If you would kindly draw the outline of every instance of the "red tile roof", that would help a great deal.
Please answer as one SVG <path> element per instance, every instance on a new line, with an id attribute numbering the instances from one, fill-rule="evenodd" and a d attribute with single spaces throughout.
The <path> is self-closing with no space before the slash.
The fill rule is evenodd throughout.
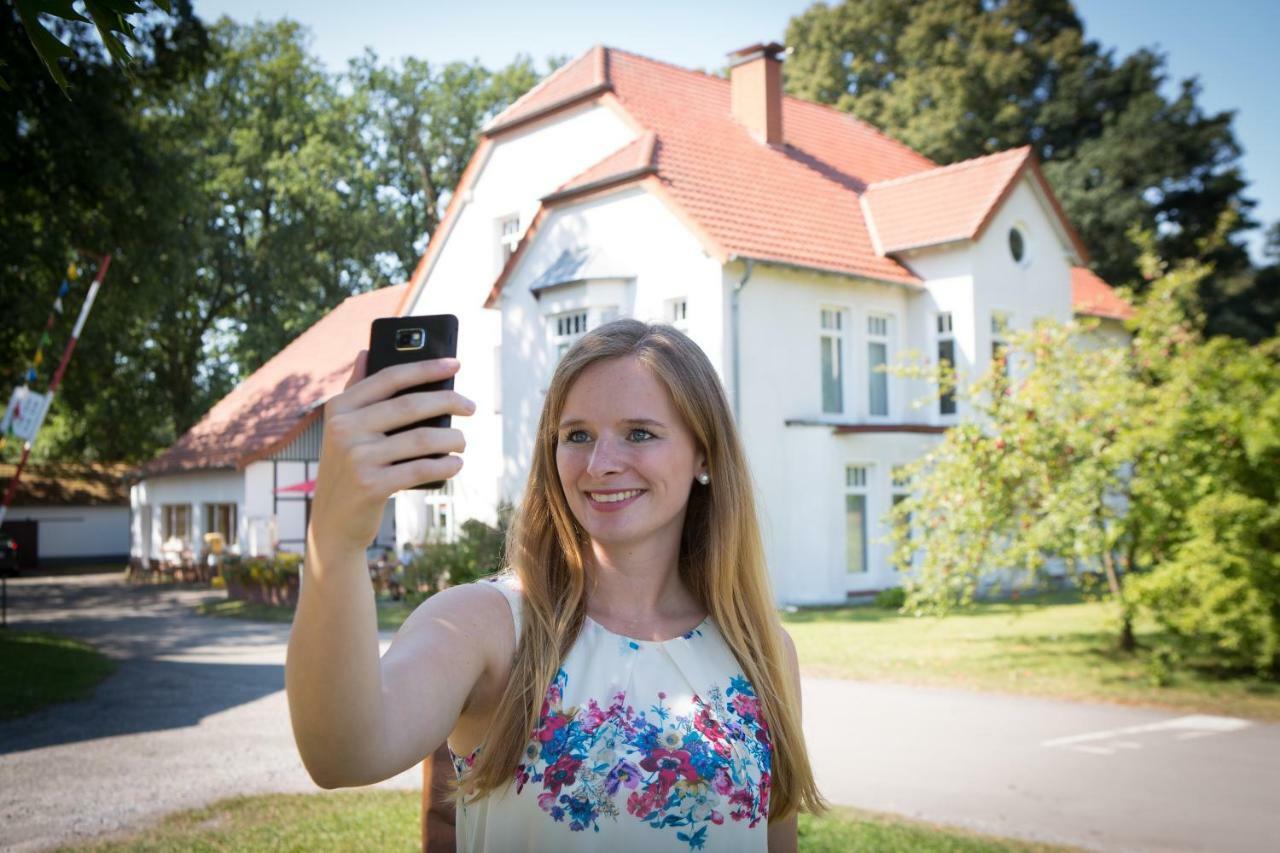
<path id="1" fill-rule="evenodd" d="M 404 283 L 347 298 L 221 399 L 203 418 L 161 454 L 131 473 L 137 477 L 218 468 L 239 470 L 289 443 L 323 413 L 322 404 L 342 390 L 359 350 L 367 348 L 370 324 L 376 317 L 395 316 L 409 285 Z"/>
<path id="2" fill-rule="evenodd" d="M 1072 302 L 1075 313 L 1120 320 L 1126 319 L 1134 315 L 1134 307 L 1119 297 L 1112 287 L 1086 267 L 1072 267 L 1071 274 Z"/>
<path id="3" fill-rule="evenodd" d="M 976 238 L 989 216 L 1031 156 L 1030 145 L 872 184 L 862 195 L 863 206 L 873 223 L 874 236 L 879 253 L 894 253 L 924 246 Z"/>

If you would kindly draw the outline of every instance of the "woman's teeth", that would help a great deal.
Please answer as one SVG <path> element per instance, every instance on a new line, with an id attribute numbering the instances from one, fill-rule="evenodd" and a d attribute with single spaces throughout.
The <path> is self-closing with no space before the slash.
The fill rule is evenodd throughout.
<path id="1" fill-rule="evenodd" d="M 623 501 L 641 493 L 644 490 L 633 490 L 633 491 L 611 494 L 605 494 L 589 493 L 592 498 L 598 502 L 602 502 L 606 503 Z"/>

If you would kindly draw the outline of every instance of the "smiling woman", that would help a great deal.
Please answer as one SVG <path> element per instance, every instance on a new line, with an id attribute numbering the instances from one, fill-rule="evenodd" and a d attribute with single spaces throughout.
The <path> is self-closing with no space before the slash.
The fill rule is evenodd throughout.
<path id="1" fill-rule="evenodd" d="M 524 499 L 508 533 L 508 570 L 488 583 L 507 598 L 515 627 L 514 658 L 504 684 L 449 736 L 459 782 L 458 834 L 460 849 L 651 849 L 794 850 L 796 811 L 822 809 L 800 730 L 798 675 L 793 646 L 777 618 L 765 570 L 748 470 L 723 388 L 703 350 L 674 327 L 623 319 L 598 327 L 576 341 L 559 363 L 546 396 Z"/>
<path id="2" fill-rule="evenodd" d="M 688 336 L 670 326 L 625 319 L 604 324 L 575 341 L 555 368 L 537 430 L 526 489 L 507 533 L 505 570 L 483 581 L 450 587 L 417 606 L 379 658 L 373 599 L 362 555 L 390 494 L 415 483 L 455 476 L 466 441 L 458 428 L 387 429 L 440 414 L 471 415 L 476 406 L 452 390 L 393 396 L 397 390 L 452 375 L 460 364 L 449 358 L 366 373 L 366 353 L 359 354 L 345 390 L 325 406 L 325 430 L 302 584 L 286 661 L 286 687 L 298 750 L 316 782 L 328 788 L 370 785 L 415 766 L 446 743 L 454 765 L 458 849 L 470 851 L 702 850 L 795 851 L 798 812 L 823 810 L 802 737 L 798 664 L 793 643 L 779 622 L 768 580 L 750 475 L 722 385 L 705 354 Z M 402 462 L 409 451 L 438 455 Z"/>

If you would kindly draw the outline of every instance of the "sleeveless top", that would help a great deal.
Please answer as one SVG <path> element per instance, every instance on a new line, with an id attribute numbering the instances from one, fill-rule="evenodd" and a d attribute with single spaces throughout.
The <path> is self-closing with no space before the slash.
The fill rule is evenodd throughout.
<path id="1" fill-rule="evenodd" d="M 754 691 L 711 617 L 684 635 L 665 641 L 641 641 L 613 633 L 589 618 L 545 694 L 539 719 L 509 785 L 455 810 L 458 851 L 611 851 L 766 851 L 772 744 Z M 519 638 L 522 599 L 517 577 L 508 572 L 478 582 L 492 584 L 507 597 Z M 456 775 L 462 779 L 484 744 L 465 757 L 451 752 Z"/>

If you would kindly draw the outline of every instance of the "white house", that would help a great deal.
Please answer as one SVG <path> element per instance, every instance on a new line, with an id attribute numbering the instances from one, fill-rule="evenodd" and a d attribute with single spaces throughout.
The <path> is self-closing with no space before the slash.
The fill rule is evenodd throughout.
<path id="1" fill-rule="evenodd" d="M 729 393 L 748 453 L 775 593 L 786 603 L 837 602 L 896 584 L 881 519 L 906 486 L 895 477 L 896 467 L 917 458 L 966 412 L 962 401 L 943 399 L 924 409 L 909 405 L 929 389 L 872 369 L 912 349 L 953 362 L 963 376 L 984 371 L 1004 329 L 1028 327 L 1037 317 L 1101 316 L 1099 343 L 1125 339 L 1121 321 L 1131 309 L 1085 267 L 1087 254 L 1026 147 L 942 167 L 844 112 L 782 95 L 778 44 L 735 51 L 729 81 L 599 45 L 559 69 L 489 123 L 410 282 L 348 300 L 230 395 L 165 457 L 135 487 L 135 552 L 165 539 L 185 504 L 193 535 L 201 530 L 196 506 L 240 503 L 239 536 L 248 536 L 247 517 L 278 519 L 281 547 L 301 547 L 307 505 L 282 505 L 276 488 L 313 479 L 319 453 L 320 403 L 340 390 L 373 316 L 452 313 L 460 320 L 458 389 L 479 404 L 465 421 L 467 466 L 439 492 L 410 491 L 397 494 L 383 534 L 401 545 L 471 517 L 494 524 L 499 500 L 519 500 L 528 472 L 536 425 L 554 363 L 575 337 L 615 316 L 675 323 L 704 348 Z M 265 404 L 276 418 L 235 447 L 222 446 Z M 205 509 L 206 527 L 222 517 Z"/>
<path id="2" fill-rule="evenodd" d="M 910 408 L 927 389 L 871 369 L 911 349 L 952 360 L 963 374 L 984 370 L 1004 328 L 1023 328 L 1042 316 L 1068 321 L 1074 312 L 1102 315 L 1117 336 L 1128 307 L 1083 266 L 1088 257 L 1027 147 L 942 167 L 845 113 L 782 95 L 778 44 L 737 51 L 728 81 L 599 45 L 563 67 L 490 122 L 410 285 L 405 314 L 455 313 L 460 319 L 458 387 L 480 404 L 467 423 L 467 465 L 455 480 L 454 513 L 491 521 L 498 498 L 519 499 L 528 470 L 537 419 L 555 361 L 576 336 L 616 315 L 674 323 L 700 343 L 721 375 L 737 415 L 758 491 L 759 511 L 775 592 L 784 603 L 831 602 L 896 584 L 880 520 L 905 486 L 894 478 L 895 467 L 919 457 L 948 425 L 966 416 L 962 400 Z"/>
<path id="3" fill-rule="evenodd" d="M 230 552 L 247 556 L 268 555 L 280 550 L 303 553 L 310 514 L 310 498 L 322 446 L 323 403 L 342 391 L 358 350 L 368 347 L 369 325 L 374 318 L 397 315 L 408 287 L 402 284 L 348 298 L 245 380 L 163 453 L 128 473 L 131 527 L 129 536 L 131 560 L 144 564 L 180 558 L 184 550 L 198 560 L 207 533 L 220 532 Z M 393 547 L 396 535 L 393 502 L 389 501 L 375 546 Z"/>

